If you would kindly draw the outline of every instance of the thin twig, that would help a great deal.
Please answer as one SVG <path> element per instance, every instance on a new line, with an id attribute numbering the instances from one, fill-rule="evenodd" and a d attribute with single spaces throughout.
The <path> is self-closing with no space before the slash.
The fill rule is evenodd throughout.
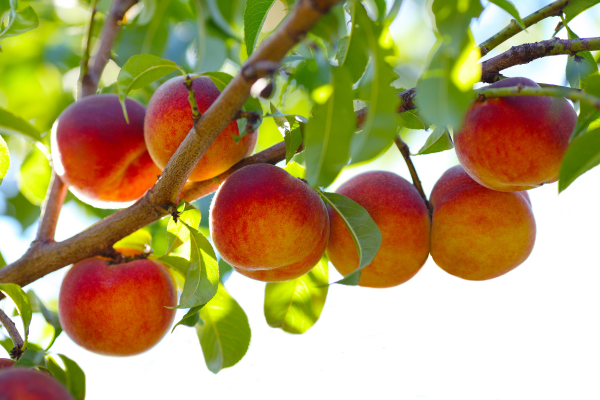
<path id="1" fill-rule="evenodd" d="M 0 324 L 4 326 L 12 340 L 15 347 L 10 351 L 11 358 L 18 360 L 24 352 L 23 350 L 24 342 L 21 336 L 12 320 L 0 309 Z"/>
<path id="2" fill-rule="evenodd" d="M 600 98 L 589 94 L 581 90 L 564 87 L 544 87 L 538 88 L 525 86 L 521 84 L 513 87 L 491 88 L 483 88 L 475 92 L 479 95 L 478 100 L 482 101 L 488 98 L 524 96 L 540 96 L 563 97 L 567 98 L 573 101 L 580 101 L 589 104 L 597 109 L 600 109 Z"/>
<path id="3" fill-rule="evenodd" d="M 84 78 L 88 75 L 89 71 L 89 64 L 91 43 L 93 32 L 95 17 L 97 10 L 97 0 L 93 0 L 91 6 L 91 15 L 89 23 L 87 28 L 83 46 L 82 58 L 80 64 L 80 76 L 78 84 L 78 98 L 82 98 L 82 86 Z"/>
<path id="4" fill-rule="evenodd" d="M 415 167 L 413 163 L 410 155 L 410 151 L 408 146 L 401 138 L 399 134 L 396 134 L 395 142 L 407 165 L 414 185 L 417 190 L 425 203 L 431 216 L 433 211 L 433 210 L 431 205 L 425 193 Z"/>
<path id="5" fill-rule="evenodd" d="M 54 170 L 45 201 L 42 207 L 38 228 L 37 235 L 33 245 L 54 241 L 55 233 L 60 213 L 67 191 L 67 187 Z"/>
<path id="6" fill-rule="evenodd" d="M 188 92 L 188 100 L 191 106 L 194 125 L 197 123 L 201 116 L 201 114 L 199 111 L 195 96 L 195 92 L 193 90 L 193 81 L 194 77 L 190 77 L 190 75 L 186 75 L 184 81 L 186 89 Z"/>

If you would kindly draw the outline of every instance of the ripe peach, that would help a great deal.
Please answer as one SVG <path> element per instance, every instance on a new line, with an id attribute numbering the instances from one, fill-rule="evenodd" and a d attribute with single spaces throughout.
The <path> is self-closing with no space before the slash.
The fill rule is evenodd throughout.
<path id="1" fill-rule="evenodd" d="M 515 268 L 527 259 L 533 249 L 536 233 L 536 227 L 529 197 L 526 192 L 501 192 L 488 189 L 475 181 L 458 165 L 446 171 L 440 178 L 432 190 L 430 200 L 434 210 L 433 215 L 431 246 L 431 255 L 436 264 L 450 274 L 469 280 L 485 280 L 500 276 Z"/>
<path id="2" fill-rule="evenodd" d="M 329 219 L 323 202 L 317 193 L 302 181 L 293 177 L 283 169 L 267 164 L 255 164 L 243 168 L 231 174 L 219 188 L 211 204 L 210 219 L 210 229 L 213 242 L 222 258 L 243 275 L 262 281 L 277 282 L 293 279 L 310 271 L 319 261 L 324 253 L 329 235 Z"/>
<path id="3" fill-rule="evenodd" d="M 129 120 L 127 125 L 117 95 L 111 94 L 88 96 L 64 109 L 54 126 L 52 132 L 52 153 L 55 169 L 60 177 L 78 197 L 87 202 L 102 207 L 121 207 L 138 199 L 155 183 L 160 172 L 148 154 L 143 135 L 144 106 L 136 101 L 127 98 L 126 103 Z"/>
<path id="4" fill-rule="evenodd" d="M 144 124 L 145 137 L 149 152 L 153 160 L 163 170 L 170 159 L 193 126 L 192 110 L 188 100 L 188 94 L 183 76 L 169 80 L 159 87 L 153 95 L 149 102 Z M 224 172 L 239 161 L 252 153 L 256 144 L 258 133 L 256 131 L 243 137 L 237 144 L 234 139 L 239 133 L 236 121 L 232 121 L 221 133 L 206 152 L 189 177 L 189 181 L 199 181 L 212 178 Z M 221 94 L 209 77 L 199 77 L 193 80 L 192 86 L 200 113 L 204 113 L 216 99 Z"/>
<path id="5" fill-rule="evenodd" d="M 0 359 L 0 370 L 5 368 L 9 368 L 13 366 L 15 363 L 16 362 L 10 359 Z"/>
<path id="6" fill-rule="evenodd" d="M 346 196 L 364 207 L 380 229 L 382 236 L 382 243 L 376 257 L 368 266 L 361 270 L 360 286 L 378 288 L 397 286 L 409 280 L 421 269 L 428 257 L 430 246 L 430 217 L 426 206 L 415 187 L 403 178 L 393 173 L 382 171 L 371 171 L 356 176 L 339 187 L 337 193 Z M 333 209 L 328 208 L 331 225 L 331 233 L 327 248 L 327 254 L 334 267 L 343 275 L 348 275 L 359 266 L 359 258 L 355 245 L 341 217 Z"/>
<path id="7" fill-rule="evenodd" d="M 0 371 L 0 399 L 5 400 L 73 400 L 73 398 L 66 388 L 60 383 L 47 374 L 32 369 L 16 368 L 11 368 Z"/>
<path id="8" fill-rule="evenodd" d="M 493 98 L 474 103 L 467 113 L 462 128 L 454 134 L 456 152 L 461 164 L 472 178 L 482 185 L 495 190 L 508 192 L 525 190 L 558 180 L 560 166 L 567 149 L 570 136 L 576 124 L 577 116 L 572 106 L 563 98 L 526 96 L 528 97 L 515 97 Z M 489 85 L 489 88 L 496 88 L 522 85 L 530 87 L 540 87 L 534 82 L 525 78 L 509 78 Z"/>
<path id="9" fill-rule="evenodd" d="M 156 261 L 141 259 L 122 264 L 112 265 L 106 260 L 101 258 L 89 258 L 74 265 L 65 276 L 59 294 L 59 316 L 63 329 L 74 342 L 89 350 L 100 354 L 122 356 L 138 354 L 148 350 L 159 342 L 169 330 L 175 315 L 175 310 L 166 308 L 175 306 L 177 302 L 177 293 L 172 277 L 164 265 Z"/>

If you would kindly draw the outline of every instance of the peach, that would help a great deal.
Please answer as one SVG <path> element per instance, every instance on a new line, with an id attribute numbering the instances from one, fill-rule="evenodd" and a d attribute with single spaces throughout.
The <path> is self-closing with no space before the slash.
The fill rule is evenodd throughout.
<path id="1" fill-rule="evenodd" d="M 157 344 L 168 331 L 172 324 L 176 310 L 165 308 L 177 306 L 177 294 L 174 282 L 169 272 L 164 265 L 156 261 L 141 259 L 122 264 L 110 264 L 107 260 L 97 257 L 87 259 L 75 264 L 65 276 L 59 294 L 59 316 L 63 329 L 74 342 L 93 352 L 106 355 L 124 356 L 142 353 Z"/>
<path id="2" fill-rule="evenodd" d="M 80 199 L 100 207 L 111 208 L 122 207 L 140 198 L 156 181 L 161 171 L 153 162 L 146 148 L 143 134 L 144 106 L 136 101 L 127 98 L 126 103 L 129 120 L 127 125 L 117 94 L 103 94 L 90 96 L 70 105 L 61 113 L 52 130 L 52 153 L 55 170 L 61 178 Z"/>
<path id="3" fill-rule="evenodd" d="M 487 280 L 503 275 L 515 268 L 527 259 L 533 249 L 536 233 L 536 227 L 529 197 L 526 192 L 502 192 L 489 189 L 474 181 L 459 164 L 446 171 L 435 184 L 430 197 L 433 210 L 431 245 L 431 255 L 436 264 L 450 274 L 469 280 Z"/>
<path id="4" fill-rule="evenodd" d="M 544 184 L 557 181 L 561 163 L 567 149 L 570 136 L 576 124 L 577 116 L 572 106 L 565 98 L 525 96 L 527 97 L 516 97 L 493 98 L 474 103 L 467 113 L 462 127 L 454 135 L 456 152 L 461 164 L 469 175 L 480 184 L 494 190 L 510 192 L 531 189 Z M 540 87 L 537 83 L 525 78 L 508 78 L 488 86 L 494 88 L 522 85 L 529 87 Z"/>
<path id="5" fill-rule="evenodd" d="M 73 400 L 73 398 L 66 388 L 60 383 L 47 374 L 32 369 L 16 368 L 11 368 L 0 371 L 0 399 L 5 400 Z"/>
<path id="6" fill-rule="evenodd" d="M 382 241 L 379 251 L 371 263 L 362 270 L 359 286 L 378 288 L 385 288 L 399 285 L 409 280 L 421 269 L 428 257 L 430 246 L 430 216 L 425 203 L 414 186 L 403 178 L 391 172 L 379 171 L 370 171 L 354 177 L 339 187 L 337 193 L 346 196 L 364 207 L 381 231 Z M 331 224 L 331 231 L 327 252 L 330 261 L 343 276 L 355 271 L 359 264 L 359 258 L 354 242 L 343 221 L 336 211 L 328 207 Z"/>
<path id="7" fill-rule="evenodd" d="M 0 370 L 5 368 L 9 368 L 13 366 L 15 363 L 16 362 L 10 359 L 0 359 Z"/>
<path id="8" fill-rule="evenodd" d="M 293 177 L 283 169 L 267 164 L 257 164 L 247 166 L 231 174 L 220 187 L 212 201 L 210 213 L 210 230 L 214 245 L 224 260 L 240 273 L 254 279 L 270 282 L 278 282 L 293 279 L 310 271 L 320 260 L 324 253 L 329 235 L 329 220 L 325 206 L 319 195 L 301 180 Z"/>
<path id="9" fill-rule="evenodd" d="M 188 100 L 189 95 L 185 85 L 184 77 L 180 76 L 169 80 L 159 87 L 150 100 L 145 119 L 145 137 L 149 152 L 153 160 L 163 170 L 170 159 L 193 126 L 192 110 Z M 189 177 L 189 181 L 199 181 L 212 178 L 224 172 L 242 159 L 251 154 L 255 147 L 258 135 L 257 131 L 245 136 L 236 143 L 234 137 L 239 134 L 238 127 L 236 121 L 232 121 L 221 133 L 205 153 Z M 193 80 L 192 87 L 200 113 L 204 113 L 218 97 L 220 92 L 209 77 L 199 77 Z"/>

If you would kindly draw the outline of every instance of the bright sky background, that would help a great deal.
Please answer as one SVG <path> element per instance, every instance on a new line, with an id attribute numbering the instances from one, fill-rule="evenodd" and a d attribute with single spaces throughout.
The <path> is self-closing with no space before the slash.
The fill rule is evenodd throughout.
<path id="1" fill-rule="evenodd" d="M 559 197 L 556 183 L 530 191 L 537 227 L 535 250 L 524 264 L 503 277 L 483 282 L 465 281 L 445 273 L 430 260 L 410 282 L 387 290 L 332 285 L 320 321 L 304 335 L 296 336 L 268 327 L 263 314 L 264 284 L 234 274 L 226 284 L 229 292 L 247 312 L 252 330 L 252 340 L 248 353 L 239 364 L 216 375 L 207 370 L 195 331 L 181 326 L 147 354 L 126 358 L 113 358 L 95 355 L 76 346 L 64 333 L 51 350 L 65 354 L 79 363 L 87 375 L 87 399 L 243 398 L 259 396 L 266 399 L 337 398 L 466 399 L 590 399 L 599 397 L 600 355 L 600 324 L 596 321 L 600 310 L 600 262 L 598 258 L 598 227 L 600 223 L 600 167 L 581 177 Z M 391 27 L 401 50 L 426 56 L 434 36 L 428 31 L 429 17 L 417 10 L 416 0 L 405 0 L 398 20 Z M 507 76 L 525 76 L 542 83 L 565 84 L 564 69 L 567 57 L 558 55 L 504 71 Z M 21 255 L 35 235 L 35 226 L 21 235 L 20 228 L 7 217 L 0 217 L 0 249 L 10 263 Z M 458 162 L 453 151 L 413 158 L 428 194 L 444 170 Z M 511 17 L 492 5 L 473 26 L 476 42 L 481 42 L 506 25 Z M 393 148 L 374 164 L 345 171 L 339 183 L 364 170 L 386 169 L 411 179 L 397 150 Z M 57 239 L 65 239 L 94 222 L 67 204 L 60 217 Z M 491 54 L 497 54 L 513 45 L 549 38 L 559 19 L 553 17 L 508 41 Z M 597 36 L 600 23 L 599 7 L 572 22 L 571 27 L 581 37 Z M 65 268 L 29 286 L 45 299 L 56 299 Z M 523 17 L 551 1 L 513 0 Z M 426 133 L 412 136 L 409 143 L 414 151 L 426 140 Z M 35 318 L 31 330 L 34 334 L 44 327 L 40 316 Z M 334 268 L 329 280 L 337 278 Z M 404 79 L 410 84 L 410 73 Z"/>

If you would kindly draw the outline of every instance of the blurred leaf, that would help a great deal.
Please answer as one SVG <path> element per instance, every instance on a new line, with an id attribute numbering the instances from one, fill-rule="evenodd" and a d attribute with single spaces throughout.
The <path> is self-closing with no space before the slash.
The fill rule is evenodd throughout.
<path id="1" fill-rule="evenodd" d="M 62 332 L 62 327 L 59 318 L 58 313 L 47 308 L 45 304 L 37 296 L 33 290 L 29 290 L 27 293 L 28 298 L 34 312 L 41 312 L 46 322 L 52 326 L 54 331 L 53 336 L 50 342 L 46 348 L 46 351 L 50 349 L 54 343 L 56 339 Z"/>
<path id="2" fill-rule="evenodd" d="M 352 100 L 352 84 L 350 76 L 346 69 L 332 67 L 331 71 L 333 79 L 333 92 L 325 104 L 316 104 L 313 109 L 313 116 L 306 126 L 304 142 L 307 171 L 306 176 L 308 183 L 312 186 L 328 186 L 337 178 L 343 167 L 348 164 L 350 144 L 356 128 L 356 120 Z"/>
<path id="3" fill-rule="evenodd" d="M 420 130 L 427 129 L 426 125 L 422 118 L 418 115 L 417 110 L 411 110 L 398 114 L 399 121 L 400 119 L 399 126 L 409 129 Z"/>
<path id="4" fill-rule="evenodd" d="M 274 105 L 270 102 L 271 114 L 266 115 L 272 117 L 279 130 L 284 137 L 286 152 L 286 163 L 289 163 L 291 159 L 296 153 L 303 141 L 302 129 L 300 124 L 305 122 L 302 120 L 298 120 L 302 117 L 297 117 L 293 115 L 287 115 L 281 114 Z"/>
<path id="5" fill-rule="evenodd" d="M 41 138 L 40 134 L 35 127 L 28 122 L 21 118 L 4 109 L 0 108 L 0 134 L 18 134 L 35 141 L 40 141 Z"/>
<path id="6" fill-rule="evenodd" d="M 330 207 L 337 212 L 344 222 L 355 244 L 359 258 L 359 264 L 355 270 L 336 283 L 354 286 L 358 284 L 361 275 L 360 270 L 370 264 L 376 256 L 382 241 L 382 236 L 378 227 L 366 210 L 362 206 L 345 196 L 335 193 L 322 192 L 318 190 L 319 195 L 323 198 Z"/>
<path id="7" fill-rule="evenodd" d="M 20 191 L 16 196 L 8 199 L 7 202 L 10 205 L 7 214 L 17 219 L 17 220 L 21 225 L 23 230 L 25 229 L 38 221 L 40 214 L 40 207 L 34 205 L 28 200 L 24 196 Z"/>
<path id="8" fill-rule="evenodd" d="M 447 130 L 441 127 L 436 127 L 432 133 L 429 136 L 425 143 L 419 151 L 412 155 L 419 155 L 430 154 L 440 152 L 454 148 L 453 142 Z"/>
<path id="9" fill-rule="evenodd" d="M 45 360 L 46 352 L 40 349 L 33 349 L 29 348 L 31 344 L 29 344 L 27 349 L 15 365 L 17 367 L 29 368 L 33 368 L 39 366 L 45 366 Z"/>
<path id="10" fill-rule="evenodd" d="M 339 22 L 337 15 L 333 12 L 329 12 L 319 19 L 315 25 L 309 32 L 323 39 L 324 40 L 331 41 L 335 39 L 337 35 Z"/>
<path id="11" fill-rule="evenodd" d="M 591 131 L 587 132 L 576 138 L 572 141 L 562 162 L 559 174 L 559 183 L 558 185 L 559 193 L 563 191 L 568 187 L 581 175 L 600 164 L 600 127 Z"/>
<path id="12" fill-rule="evenodd" d="M 571 136 L 571 141 L 586 132 L 590 123 L 600 118 L 600 110 L 599 110 L 585 102 L 580 102 L 580 110 L 576 125 Z M 585 92 L 595 96 L 600 97 L 600 75 L 596 73 L 591 75 L 585 79 L 582 86 L 585 87 Z"/>
<path id="13" fill-rule="evenodd" d="M 85 375 L 83 371 L 78 365 L 78 364 L 66 356 L 61 354 L 58 354 L 62 360 L 65 366 L 65 374 L 66 378 L 67 388 L 76 400 L 85 400 L 86 383 Z"/>
<path id="14" fill-rule="evenodd" d="M 117 249 L 132 249 L 144 252 L 147 248 L 151 248 L 152 244 L 152 236 L 146 229 L 141 229 L 133 233 L 120 240 L 113 245 L 113 248 Z"/>
<path id="15" fill-rule="evenodd" d="M 8 171 L 10 164 L 10 156 L 8 147 L 1 135 L 0 138 L 0 185 L 3 179 L 6 175 Z"/>
<path id="16" fill-rule="evenodd" d="M 201 211 L 188 204 L 184 204 L 177 208 L 180 213 L 176 223 L 173 218 L 170 218 L 167 227 L 167 239 L 168 247 L 166 252 L 167 256 L 169 253 L 189 240 L 190 234 L 186 226 L 187 225 L 191 226 L 194 229 L 198 229 L 201 219 Z"/>
<path id="17" fill-rule="evenodd" d="M 7 264 L 1 252 L 0 253 L 0 268 L 4 267 Z"/>
<path id="18" fill-rule="evenodd" d="M 184 73 L 178 65 L 172 61 L 163 59 L 153 55 L 145 54 L 135 55 L 129 59 L 121 69 L 117 78 L 117 88 L 120 101 L 122 105 L 126 121 L 128 118 L 125 106 L 125 100 L 130 91 L 140 89 L 157 80 L 179 69 L 183 73 Z"/>
<path id="19" fill-rule="evenodd" d="M 258 37 L 261 31 L 269 11 L 275 2 L 275 0 L 247 0 L 244 15 L 244 40 L 246 47 L 247 55 L 250 56 L 253 52 L 257 42 Z"/>
<path id="20" fill-rule="evenodd" d="M 587 51 L 583 52 L 578 52 L 576 55 L 567 57 L 566 76 L 570 86 L 573 88 L 577 88 L 586 89 L 583 85 L 587 78 L 591 75 L 595 73 L 597 74 L 599 70 L 595 60 L 591 52 Z M 567 26 L 568 39 L 573 39 L 580 38 Z"/>
<path id="21" fill-rule="evenodd" d="M 20 169 L 19 186 L 21 193 L 34 205 L 39 206 L 44 202 L 52 174 L 52 169 L 46 156 L 38 147 L 34 146 L 23 162 Z"/>
<path id="22" fill-rule="evenodd" d="M 376 157 L 393 142 L 398 124 L 398 118 L 397 109 L 399 100 L 391 83 L 396 79 L 396 75 L 390 66 L 384 59 L 386 52 L 379 44 L 382 29 L 371 21 L 362 5 L 357 2 L 356 13 L 356 22 L 364 29 L 364 33 L 371 56 L 371 66 L 365 74 L 361 81 L 361 88 L 369 103 L 366 119 L 360 132 L 352 137 L 351 148 L 352 163 L 358 163 L 370 160 Z"/>
<path id="23" fill-rule="evenodd" d="M 8 297 L 13 301 L 21 317 L 24 329 L 24 347 L 27 347 L 27 339 L 29 331 L 29 327 L 32 317 L 32 309 L 26 294 L 19 285 L 12 283 L 0 283 L 0 292 L 4 293 Z"/>
<path id="24" fill-rule="evenodd" d="M 246 314 L 236 301 L 229 295 L 223 286 L 219 285 L 217 293 L 211 301 L 199 311 L 203 323 L 195 325 L 207 367 L 213 373 L 218 373 L 221 369 L 231 367 L 241 360 L 246 353 L 250 344 L 251 334 L 250 328 Z"/>
<path id="25" fill-rule="evenodd" d="M 52 356 L 48 355 L 45 358 L 45 366 L 55 379 L 62 383 L 67 388 L 67 380 L 65 371 L 57 363 Z"/>
<path id="26" fill-rule="evenodd" d="M 521 18 L 517 9 L 513 3 L 509 0 L 488 0 L 492 3 L 496 5 L 501 8 L 512 16 L 513 16 L 516 21 L 523 30 L 527 30 Z"/>
<path id="27" fill-rule="evenodd" d="M 6 24 L 0 23 L 0 38 L 10 37 L 20 35 L 37 27 L 39 23 L 37 15 L 31 6 L 28 6 L 21 10 L 17 11 L 17 0 L 10 0 L 10 9 L 8 15 L 8 20 Z M 0 14 L 0 21 L 2 17 Z"/>
<path id="28" fill-rule="evenodd" d="M 391 6 L 387 16 L 386 17 L 386 21 L 389 25 L 395 19 L 399 12 L 402 4 L 403 0 L 394 0 L 394 2 L 392 6 Z"/>
<path id="29" fill-rule="evenodd" d="M 230 264 L 225 261 L 225 260 L 221 258 L 218 262 L 219 272 L 219 279 L 221 283 L 222 284 L 226 284 L 225 283 L 229 278 L 233 272 L 233 269 Z"/>
<path id="30" fill-rule="evenodd" d="M 157 4 L 156 5 L 157 0 L 141 0 L 142 4 L 143 4 L 143 8 L 136 20 L 137 25 L 145 25 L 149 23 L 152 19 L 155 13 Z"/>
<path id="31" fill-rule="evenodd" d="M 208 10 L 213 21 L 220 29 L 230 37 L 236 39 L 237 41 L 241 41 L 241 37 L 239 35 L 230 25 L 225 19 L 222 14 L 215 0 L 205 0 L 208 6 Z"/>
<path id="32" fill-rule="evenodd" d="M 339 66 L 343 66 L 350 72 L 352 83 L 358 81 L 364 73 L 369 59 L 368 45 L 365 28 L 359 20 L 359 16 L 363 16 L 364 9 L 360 2 L 356 1 L 349 4 L 349 11 L 351 19 L 351 31 L 349 35 L 341 39 L 338 44 L 338 50 L 336 54 L 336 58 Z"/>
<path id="33" fill-rule="evenodd" d="M 567 23 L 586 10 L 599 3 L 600 3 L 600 0 L 571 0 L 568 5 L 564 7 L 563 12 L 565 16 L 565 19 Z"/>
<path id="34" fill-rule="evenodd" d="M 294 161 L 290 161 L 284 168 L 289 174 L 297 178 L 301 179 L 305 179 L 306 174 L 306 170 L 303 166 L 298 163 Z"/>
<path id="35" fill-rule="evenodd" d="M 212 299 L 217 291 L 219 280 L 219 270 L 218 265 L 214 251 L 209 241 L 199 232 L 191 226 L 186 224 L 186 228 L 190 231 L 191 250 L 190 251 L 190 263 L 186 274 L 185 283 L 180 299 L 180 303 L 176 308 L 182 309 L 194 307 L 205 304 Z"/>
<path id="36" fill-rule="evenodd" d="M 280 328 L 286 332 L 300 334 L 305 332 L 314 325 L 319 318 L 324 306 L 328 290 L 328 260 L 324 258 L 310 271 L 301 277 L 285 282 L 267 283 L 265 293 L 264 312 L 268 325 L 275 328 Z"/>

